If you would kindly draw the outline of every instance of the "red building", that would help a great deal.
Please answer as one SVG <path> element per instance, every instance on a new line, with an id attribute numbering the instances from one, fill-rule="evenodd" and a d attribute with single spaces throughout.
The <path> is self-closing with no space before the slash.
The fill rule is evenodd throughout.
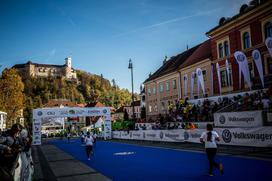
<path id="1" fill-rule="evenodd" d="M 272 85 L 272 59 L 264 42 L 267 37 L 272 37 L 272 1 L 266 0 L 254 0 L 247 5 L 245 4 L 241 6 L 239 14 L 236 15 L 230 18 L 221 18 L 218 25 L 205 34 L 211 39 L 212 59 L 213 66 L 218 62 L 220 66 L 221 74 L 221 81 L 222 93 L 233 92 L 237 92 L 243 90 L 247 90 L 247 86 L 245 85 L 242 76 L 241 87 L 239 87 L 239 68 L 234 56 L 235 51 L 240 51 L 244 52 L 248 59 L 251 79 L 253 84 L 253 89 L 262 88 L 261 83 L 257 69 L 251 56 L 253 50 L 258 49 L 261 53 L 263 63 L 264 73 L 265 87 Z M 231 76 L 230 85 L 228 82 L 226 75 L 225 61 L 227 58 L 230 62 Z M 214 69 L 214 93 L 219 94 L 219 87 L 216 69 Z"/>

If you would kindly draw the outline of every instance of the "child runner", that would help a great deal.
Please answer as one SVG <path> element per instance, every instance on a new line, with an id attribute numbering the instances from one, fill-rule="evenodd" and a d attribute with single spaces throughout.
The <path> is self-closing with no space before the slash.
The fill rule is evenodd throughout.
<path id="1" fill-rule="evenodd" d="M 217 132 L 213 131 L 213 127 L 212 124 L 207 124 L 206 129 L 208 130 L 204 132 L 203 132 L 200 138 L 200 142 L 203 143 L 205 143 L 205 147 L 207 156 L 209 163 L 209 173 L 208 171 L 209 176 L 213 176 L 213 167 L 214 167 L 220 170 L 221 175 L 222 175 L 224 170 L 223 168 L 223 164 L 221 163 L 219 164 L 214 161 L 214 158 L 216 154 L 217 150 L 217 146 L 216 141 L 219 141 L 219 136 Z"/>
<path id="2" fill-rule="evenodd" d="M 85 141 L 86 147 L 85 145 L 86 151 L 86 155 L 87 153 L 88 160 L 90 160 L 90 154 L 92 150 L 93 143 L 94 141 L 91 135 L 90 136 L 90 132 L 87 132 L 87 136 L 85 137 Z"/>

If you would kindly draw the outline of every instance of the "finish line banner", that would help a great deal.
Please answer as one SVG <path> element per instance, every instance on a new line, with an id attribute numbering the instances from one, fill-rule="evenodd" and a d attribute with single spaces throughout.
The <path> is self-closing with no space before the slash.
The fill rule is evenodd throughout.
<path id="1" fill-rule="evenodd" d="M 265 126 L 267 127 L 251 128 L 215 128 L 219 135 L 220 139 L 219 144 L 230 145 L 246 146 L 263 147 L 272 147 L 272 126 Z M 206 129 L 195 129 L 191 130 L 177 129 L 175 130 L 152 130 L 126 131 L 113 131 L 113 138 L 120 139 L 139 140 L 154 141 L 177 142 L 185 142 L 200 143 L 200 139 L 201 133 L 206 131 Z"/>
<path id="2" fill-rule="evenodd" d="M 263 126 L 263 124 L 262 111 L 244 111 L 242 112 L 234 112 L 216 113 L 214 115 L 214 123 L 216 127 L 233 127 L 246 128 L 246 127 L 250 128 L 255 127 L 259 127 Z"/>

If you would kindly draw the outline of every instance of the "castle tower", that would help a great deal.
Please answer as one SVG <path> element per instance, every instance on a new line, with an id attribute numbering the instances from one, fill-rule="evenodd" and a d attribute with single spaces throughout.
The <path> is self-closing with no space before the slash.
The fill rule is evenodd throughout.
<path id="1" fill-rule="evenodd" d="M 72 58 L 71 57 L 67 57 L 66 59 L 65 57 L 65 65 L 70 68 L 72 67 Z"/>

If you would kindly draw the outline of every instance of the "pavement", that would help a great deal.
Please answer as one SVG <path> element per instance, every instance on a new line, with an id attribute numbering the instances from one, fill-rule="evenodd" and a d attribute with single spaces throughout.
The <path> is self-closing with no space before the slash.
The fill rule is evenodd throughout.
<path id="1" fill-rule="evenodd" d="M 34 173 L 33 180 L 36 181 L 93 181 L 109 181 L 112 180 L 93 169 L 81 162 L 75 159 L 75 158 L 56 147 L 55 145 L 45 144 L 38 146 L 32 146 L 32 153 L 34 164 Z"/>

